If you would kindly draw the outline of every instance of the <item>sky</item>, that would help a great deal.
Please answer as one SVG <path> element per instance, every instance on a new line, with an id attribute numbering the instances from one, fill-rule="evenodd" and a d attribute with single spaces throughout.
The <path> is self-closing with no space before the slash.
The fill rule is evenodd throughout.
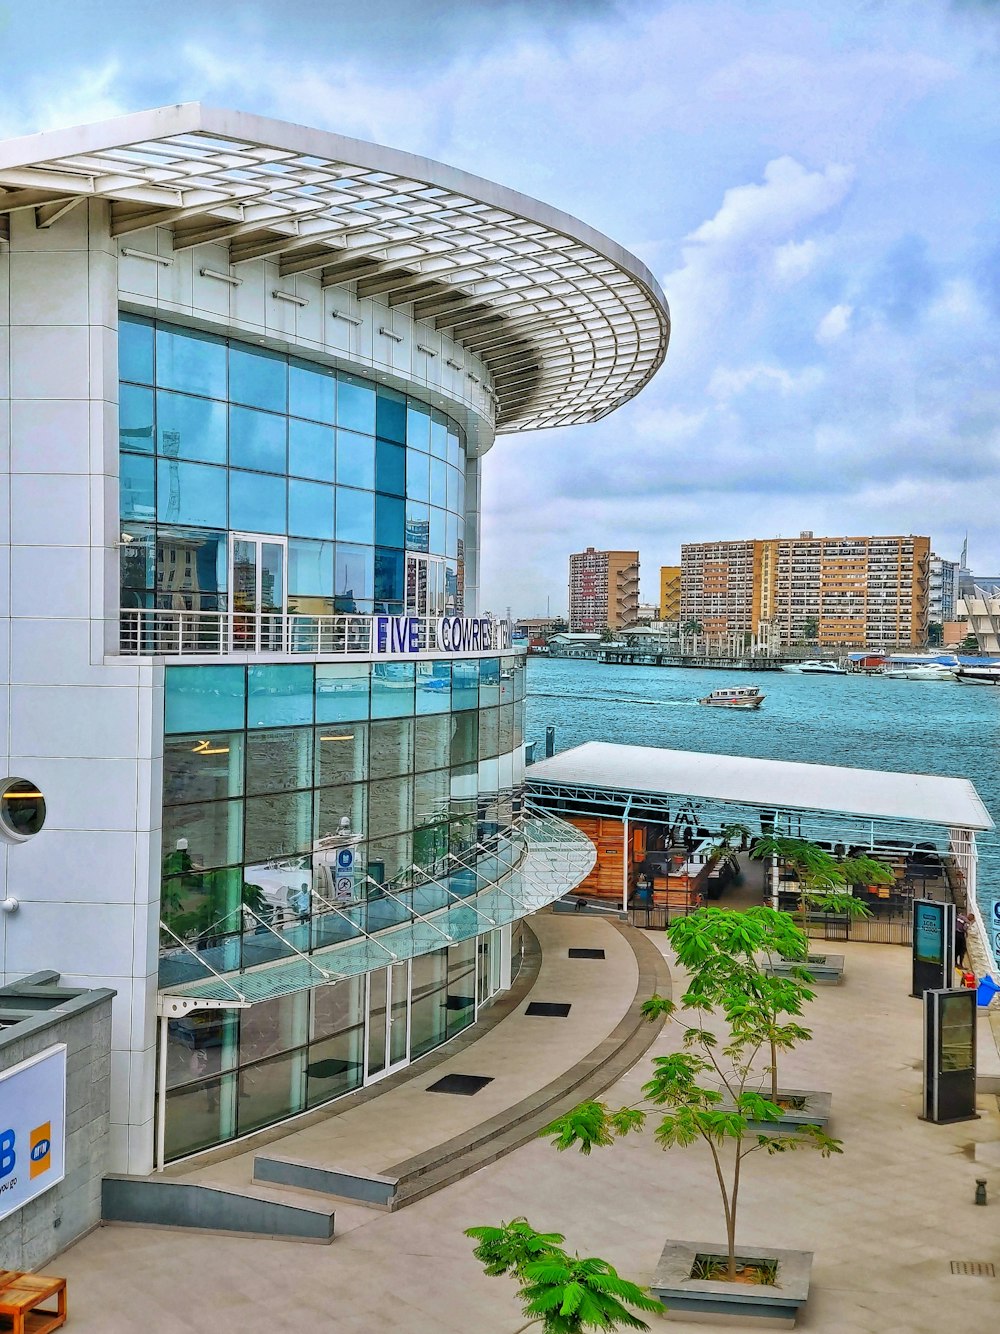
<path id="1" fill-rule="evenodd" d="M 797 534 L 919 533 L 929 535 L 938 554 L 955 559 L 968 532 L 970 565 L 981 574 L 1000 573 L 1000 215 L 1000 4 L 979 0 L 819 0 L 815 3 L 635 0 L 285 0 L 280 3 L 123 0 L 0 0 L 0 138 L 191 99 L 313 125 L 420 153 L 506 184 L 574 214 L 637 254 L 658 278 L 670 304 L 673 334 L 664 367 L 640 395 L 600 423 L 501 437 L 484 461 L 484 603 L 527 616 L 566 609 L 567 553 L 589 546 L 640 550 L 643 600 L 656 599 L 659 564 L 677 562 L 681 542 Z"/>

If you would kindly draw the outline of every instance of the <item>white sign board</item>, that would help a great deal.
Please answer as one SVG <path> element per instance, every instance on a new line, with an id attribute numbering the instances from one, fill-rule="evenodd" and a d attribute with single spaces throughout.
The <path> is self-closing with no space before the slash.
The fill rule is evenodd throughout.
<path id="1" fill-rule="evenodd" d="M 66 1073 L 66 1045 L 60 1044 L 0 1073 L 0 1219 L 4 1218 L 63 1180 L 65 1175 Z"/>
<path id="2" fill-rule="evenodd" d="M 996 963 L 1000 966 L 1000 898 L 994 897 L 990 902 L 989 916 L 986 925 Z"/>

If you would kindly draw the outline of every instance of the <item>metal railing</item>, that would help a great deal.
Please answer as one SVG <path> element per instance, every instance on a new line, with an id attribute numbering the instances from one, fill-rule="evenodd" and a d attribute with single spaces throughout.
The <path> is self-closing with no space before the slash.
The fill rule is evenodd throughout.
<path id="1" fill-rule="evenodd" d="M 259 654 L 331 656 L 366 656 L 375 653 L 402 656 L 425 652 L 462 656 L 470 653 L 511 651 L 508 623 L 482 617 L 466 621 L 449 612 L 445 617 L 407 615 L 405 627 L 398 626 L 399 618 L 356 614 L 334 615 L 151 608 L 123 608 L 120 612 L 120 654 L 127 656 L 225 656 L 235 654 Z M 459 619 L 463 626 L 481 626 L 478 636 L 464 632 L 460 643 L 449 630 Z M 394 643 L 393 635 L 404 635 L 405 642 Z"/>

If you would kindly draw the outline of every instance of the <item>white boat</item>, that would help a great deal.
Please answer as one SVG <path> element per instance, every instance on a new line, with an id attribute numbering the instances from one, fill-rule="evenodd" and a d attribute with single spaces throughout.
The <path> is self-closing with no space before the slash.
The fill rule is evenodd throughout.
<path id="1" fill-rule="evenodd" d="M 926 663 L 888 664 L 883 668 L 882 675 L 891 679 L 902 679 L 926 681 L 951 681 L 955 679 L 955 669 L 944 664 L 938 663 L 924 662 Z"/>
<path id="2" fill-rule="evenodd" d="M 954 677 L 959 683 L 969 685 L 978 685 L 1000 687 L 1000 666 L 990 666 L 968 667 L 961 666 L 954 670 Z"/>
<path id="3" fill-rule="evenodd" d="M 809 660 L 804 662 L 784 664 L 780 669 L 785 672 L 807 674 L 842 675 L 846 675 L 846 669 L 835 662 L 819 660 Z"/>
<path id="4" fill-rule="evenodd" d="M 699 699 L 700 704 L 712 706 L 747 710 L 759 708 L 765 697 L 756 686 L 720 688 L 711 692 L 709 696 Z"/>

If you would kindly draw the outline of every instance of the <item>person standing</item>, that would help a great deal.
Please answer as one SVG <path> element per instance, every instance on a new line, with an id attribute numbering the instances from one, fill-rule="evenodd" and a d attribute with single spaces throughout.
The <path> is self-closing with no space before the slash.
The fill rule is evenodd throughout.
<path id="1" fill-rule="evenodd" d="M 968 915 L 961 911 L 956 917 L 955 924 L 955 966 L 962 969 L 964 965 L 967 948 Z"/>

